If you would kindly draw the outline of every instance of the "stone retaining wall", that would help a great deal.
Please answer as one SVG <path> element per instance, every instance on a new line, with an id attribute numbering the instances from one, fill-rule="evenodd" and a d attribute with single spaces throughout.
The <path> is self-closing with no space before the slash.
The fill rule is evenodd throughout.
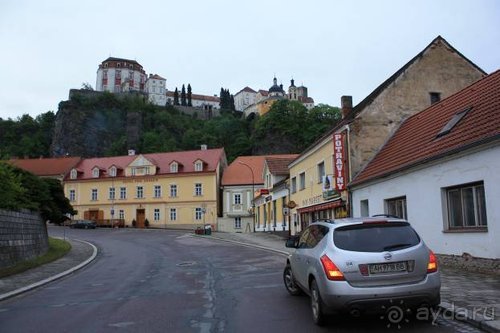
<path id="1" fill-rule="evenodd" d="M 466 271 L 474 272 L 478 272 L 492 274 L 500 275 L 500 259 L 490 259 L 474 257 L 466 253 L 461 256 L 453 255 L 435 254 L 438 258 L 438 263 L 444 267 L 448 267 L 458 269 L 462 269 Z"/>
<path id="2" fill-rule="evenodd" d="M 47 252 L 48 248 L 48 235 L 46 225 L 38 213 L 23 210 L 18 212 L 2 210 L 0 208 L 0 268 L 9 267 L 19 262 L 37 257 Z"/>

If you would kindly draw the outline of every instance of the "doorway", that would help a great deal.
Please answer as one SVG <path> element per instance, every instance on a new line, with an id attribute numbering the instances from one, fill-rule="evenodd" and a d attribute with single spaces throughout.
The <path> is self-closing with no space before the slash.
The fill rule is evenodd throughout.
<path id="1" fill-rule="evenodd" d="M 145 226 L 145 209 L 137 209 L 136 212 L 136 227 L 139 228 L 144 228 Z"/>

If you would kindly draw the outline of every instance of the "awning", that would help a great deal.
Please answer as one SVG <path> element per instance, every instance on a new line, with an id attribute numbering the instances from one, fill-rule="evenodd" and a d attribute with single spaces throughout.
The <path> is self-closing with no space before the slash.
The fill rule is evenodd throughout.
<path id="1" fill-rule="evenodd" d="M 302 208 L 300 208 L 297 210 L 299 214 L 310 212 L 320 211 L 329 209 L 339 207 L 344 205 L 344 201 L 340 199 L 334 201 L 315 205 Z"/>

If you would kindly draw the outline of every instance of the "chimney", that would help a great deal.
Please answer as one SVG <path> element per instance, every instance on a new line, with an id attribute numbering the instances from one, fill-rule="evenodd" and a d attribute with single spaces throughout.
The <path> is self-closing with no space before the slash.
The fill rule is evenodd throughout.
<path id="1" fill-rule="evenodd" d="M 201 150 L 207 150 L 207 146 L 208 145 L 205 144 L 201 145 Z"/>
<path id="2" fill-rule="evenodd" d="M 128 156 L 135 156 L 135 150 L 133 149 L 129 149 L 128 152 Z"/>
<path id="3" fill-rule="evenodd" d="M 341 105 L 342 119 L 346 118 L 348 114 L 352 111 L 352 96 L 342 96 L 341 99 Z"/>

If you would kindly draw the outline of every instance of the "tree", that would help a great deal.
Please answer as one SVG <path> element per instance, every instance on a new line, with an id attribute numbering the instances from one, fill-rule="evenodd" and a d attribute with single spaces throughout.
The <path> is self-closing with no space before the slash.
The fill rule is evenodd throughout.
<path id="1" fill-rule="evenodd" d="M 179 93 L 177 88 L 176 86 L 174 93 L 174 105 L 179 105 Z"/>
<path id="2" fill-rule="evenodd" d="M 191 107 L 192 105 L 192 90 L 190 84 L 188 84 L 187 91 L 187 105 Z"/>
<path id="3" fill-rule="evenodd" d="M 94 91 L 92 90 L 94 90 L 92 86 L 87 82 L 83 82 L 85 83 L 82 83 L 82 90 Z"/>
<path id="4" fill-rule="evenodd" d="M 187 106 L 186 97 L 186 93 L 185 86 L 183 83 L 181 93 L 181 105 L 183 106 Z"/>

